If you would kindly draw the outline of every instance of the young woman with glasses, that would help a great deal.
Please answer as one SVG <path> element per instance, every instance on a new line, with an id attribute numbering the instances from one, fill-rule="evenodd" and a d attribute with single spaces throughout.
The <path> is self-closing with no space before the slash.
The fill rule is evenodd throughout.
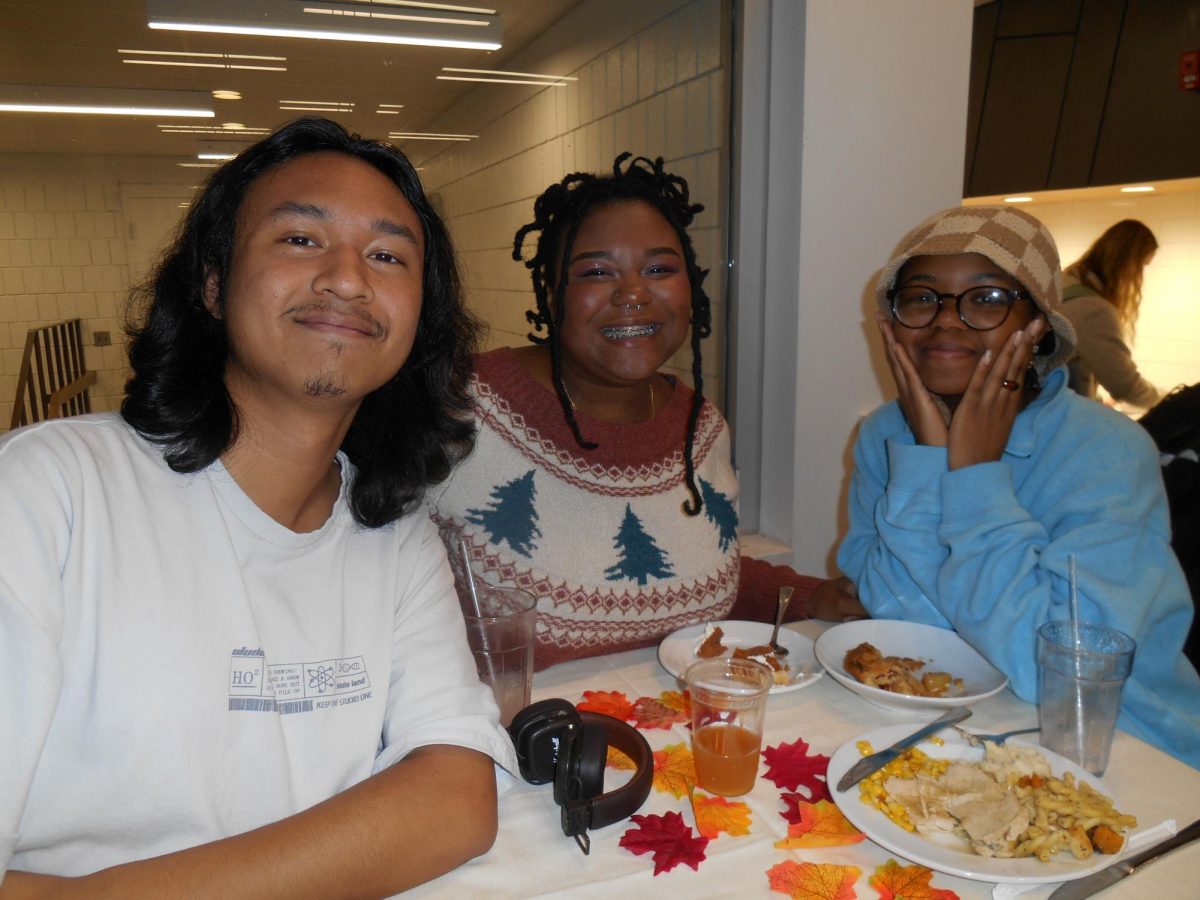
<path id="1" fill-rule="evenodd" d="M 1070 618 L 1070 559 L 1076 559 L 1078 603 L 1082 620 L 1120 629 L 1138 641 L 1132 676 L 1124 688 L 1121 727 L 1200 768 L 1200 677 L 1180 652 L 1194 611 L 1182 573 L 1171 550 L 1167 508 L 1154 445 L 1136 423 L 1068 390 L 1066 365 L 1076 336 L 1061 312 L 1061 275 L 1055 242 L 1040 221 L 1018 210 L 1002 207 L 972 207 L 941 211 L 909 234 L 877 282 L 878 323 L 899 397 L 866 418 L 856 439 L 849 532 L 838 553 L 839 567 L 857 583 L 861 602 L 873 617 L 903 619 L 952 628 L 1007 675 L 1018 697 L 1037 702 L 1036 630 L 1043 622 Z"/>

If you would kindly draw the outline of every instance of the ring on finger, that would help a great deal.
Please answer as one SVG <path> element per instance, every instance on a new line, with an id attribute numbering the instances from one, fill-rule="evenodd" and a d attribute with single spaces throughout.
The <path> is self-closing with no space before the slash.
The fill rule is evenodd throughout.
<path id="1" fill-rule="evenodd" d="M 1001 387 L 1009 391 L 1015 391 L 1019 390 L 1021 386 L 1019 381 L 1010 379 L 1004 379 L 1001 383 Z"/>

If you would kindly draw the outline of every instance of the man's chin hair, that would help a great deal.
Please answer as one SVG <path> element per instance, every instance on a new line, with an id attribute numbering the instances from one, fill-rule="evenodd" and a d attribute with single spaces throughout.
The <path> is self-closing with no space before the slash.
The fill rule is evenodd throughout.
<path id="1" fill-rule="evenodd" d="M 341 383 L 332 375 L 323 374 L 307 378 L 304 383 L 304 391 L 306 396 L 312 399 L 335 398 L 343 396 L 347 391 L 345 385 Z"/>

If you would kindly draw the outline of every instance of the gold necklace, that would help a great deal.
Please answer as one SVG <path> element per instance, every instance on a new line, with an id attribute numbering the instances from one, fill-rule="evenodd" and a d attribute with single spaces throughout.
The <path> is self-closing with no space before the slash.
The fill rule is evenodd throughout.
<path id="1" fill-rule="evenodd" d="M 652 379 L 648 383 L 650 407 L 650 418 L 654 416 L 656 409 L 655 396 Z M 560 379 L 563 392 L 573 412 L 577 411 L 577 405 L 566 386 L 565 381 Z"/>

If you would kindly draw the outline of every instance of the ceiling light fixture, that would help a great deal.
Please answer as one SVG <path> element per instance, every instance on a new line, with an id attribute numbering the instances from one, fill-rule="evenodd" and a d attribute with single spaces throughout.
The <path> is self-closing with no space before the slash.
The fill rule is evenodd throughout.
<path id="1" fill-rule="evenodd" d="M 242 0 L 146 0 L 149 27 L 153 29 L 255 35 L 492 50 L 501 49 L 502 22 L 492 11 L 403 1 L 355 0 L 310 6 L 296 0 L 262 0 L 249 4 Z M 405 13 L 394 12 L 399 8 L 413 10 Z M 436 10 L 436 15 L 430 14 L 424 10 Z"/>
<path id="2" fill-rule="evenodd" d="M 389 132 L 388 137 L 392 139 L 403 140 L 434 140 L 457 141 L 470 141 L 478 138 L 478 135 L 436 133 L 414 132 Z"/>
<path id="3" fill-rule="evenodd" d="M 474 82 L 487 82 L 501 84 L 515 84 L 564 87 L 570 82 L 579 81 L 576 77 L 523 72 L 510 72 L 500 70 L 442 67 L 443 72 L 466 74 L 442 75 L 435 76 L 439 80 Z"/>
<path id="4" fill-rule="evenodd" d="M 1152 186 L 1146 185 L 1142 185 L 1138 186 L 1131 186 L 1120 188 L 1121 192 L 1126 193 L 1145 193 L 1152 192 L 1156 189 Z"/>
<path id="5" fill-rule="evenodd" d="M 1004 198 L 1004 203 L 1026 203 L 1031 202 L 1035 199 L 1031 196 L 1013 196 Z"/>
<path id="6" fill-rule="evenodd" d="M 450 67 L 443 66 L 441 71 L 445 72 L 486 75 L 520 76 L 570 82 L 579 81 L 578 77 L 548 74 L 472 68 Z"/>
<path id="7" fill-rule="evenodd" d="M 162 133 L 186 134 L 228 136 L 229 132 L 224 126 L 210 126 L 188 125 L 176 123 L 161 123 L 157 125 Z M 270 133 L 270 129 L 244 127 L 236 132 L 240 135 L 266 135 Z"/>
<path id="8" fill-rule="evenodd" d="M 233 90 L 218 89 L 211 92 L 214 98 L 219 100 L 234 101 L 241 100 L 242 96 L 240 92 Z"/>
<path id="9" fill-rule="evenodd" d="M 263 56 L 236 54 L 118 49 L 118 54 L 135 57 L 122 59 L 122 63 L 147 65 L 228 69 L 285 72 L 289 70 L 285 66 L 259 64 L 263 62 L 286 62 L 286 57 Z M 157 57 L 152 59 L 135 58 L 144 56 Z"/>
<path id="10" fill-rule="evenodd" d="M 0 84 L 0 112 L 27 112 L 211 118 L 215 117 L 211 96 L 202 91 L 190 91 L 27 85 Z"/>
<path id="11" fill-rule="evenodd" d="M 329 112 L 349 114 L 354 112 L 354 102 L 330 101 L 284 100 L 279 100 L 279 109 L 306 112 Z"/>
<path id="12" fill-rule="evenodd" d="M 400 110 L 404 108 L 404 104 L 394 104 L 380 103 L 375 112 L 379 114 L 398 115 Z"/>

